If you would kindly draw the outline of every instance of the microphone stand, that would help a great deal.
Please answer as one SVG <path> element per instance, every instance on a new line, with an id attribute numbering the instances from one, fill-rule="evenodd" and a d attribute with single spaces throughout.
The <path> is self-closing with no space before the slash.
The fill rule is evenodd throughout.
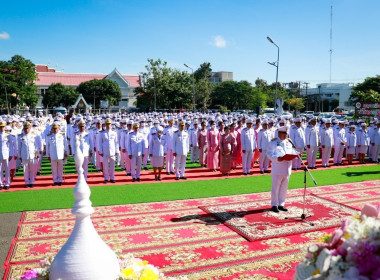
<path id="1" fill-rule="evenodd" d="M 307 173 L 309 174 L 313 181 L 316 186 L 317 186 L 317 183 L 309 170 L 303 161 L 300 155 L 296 149 L 294 143 L 288 139 L 288 140 L 291 144 L 295 152 L 296 151 L 297 152 L 297 156 L 298 158 L 301 162 L 304 168 L 304 185 L 303 204 L 303 211 L 300 217 L 285 217 L 285 219 L 300 219 L 301 222 L 305 222 L 311 226 L 314 226 L 314 223 L 309 220 L 308 217 L 310 217 L 313 215 L 306 215 L 305 210 L 306 198 L 307 178 Z"/>

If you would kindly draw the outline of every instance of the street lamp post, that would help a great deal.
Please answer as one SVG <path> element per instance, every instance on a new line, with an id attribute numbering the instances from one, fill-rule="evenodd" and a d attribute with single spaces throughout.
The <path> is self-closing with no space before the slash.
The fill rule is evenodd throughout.
<path id="1" fill-rule="evenodd" d="M 272 63 L 268 62 L 271 65 L 276 67 L 276 76 L 275 93 L 274 110 L 275 115 L 277 112 L 277 105 L 276 107 L 277 98 L 278 76 L 279 58 L 279 48 L 277 44 L 268 36 L 267 37 L 268 41 L 273 44 L 277 47 L 278 51 L 277 61 Z"/>
<path id="2" fill-rule="evenodd" d="M 196 112 L 195 101 L 195 90 L 194 77 L 194 73 L 193 69 L 186 64 L 184 64 L 184 66 L 190 69 L 191 69 L 192 73 L 192 77 L 193 93 L 193 110 L 194 114 Z"/>

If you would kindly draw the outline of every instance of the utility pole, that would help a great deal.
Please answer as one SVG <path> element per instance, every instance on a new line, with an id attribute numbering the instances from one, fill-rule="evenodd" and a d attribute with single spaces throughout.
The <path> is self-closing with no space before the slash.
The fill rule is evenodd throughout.
<path id="1" fill-rule="evenodd" d="M 306 86 L 306 100 L 307 98 L 306 102 L 307 100 L 306 107 L 306 111 L 310 110 L 309 109 L 309 105 L 308 94 L 308 85 L 309 83 L 308 82 L 304 82 L 304 83 Z"/>

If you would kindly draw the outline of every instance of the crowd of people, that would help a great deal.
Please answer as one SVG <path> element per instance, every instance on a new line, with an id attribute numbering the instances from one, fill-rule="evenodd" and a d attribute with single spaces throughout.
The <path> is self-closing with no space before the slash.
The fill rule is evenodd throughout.
<path id="1" fill-rule="evenodd" d="M 369 161 L 378 162 L 380 150 L 380 120 L 353 120 L 323 119 L 299 117 L 294 118 L 256 115 L 212 113 L 208 114 L 196 113 L 153 113 L 64 115 L 59 113 L 55 116 L 3 115 L 0 120 L 0 137 L 1 141 L 0 164 L 0 189 L 9 189 L 16 171 L 22 166 L 25 180 L 25 188 L 34 187 L 35 179 L 40 173 L 42 159 L 45 155 L 51 163 L 54 185 L 61 185 L 63 180 L 63 167 L 68 156 L 73 156 L 79 148 L 84 156 L 83 169 L 86 180 L 88 173 L 88 165 L 93 164 L 97 170 L 103 172 L 104 183 L 115 183 L 115 166 L 120 166 L 133 181 L 141 181 L 140 170 L 148 170 L 148 161 L 153 168 L 155 180 L 160 181 L 162 172 L 175 176 L 175 180 L 186 180 L 186 162 L 188 154 L 192 163 L 197 163 L 213 172 L 220 171 L 225 177 L 240 164 L 244 175 L 250 175 L 254 164 L 258 164 L 261 173 L 270 173 L 269 168 L 272 163 L 272 172 L 275 167 L 273 156 L 279 138 L 279 132 L 284 132 L 292 146 L 292 150 L 301 155 L 306 151 L 307 161 L 309 169 L 315 169 L 318 151 L 322 159 L 322 167 L 329 167 L 329 161 L 332 156 L 334 165 L 341 165 L 345 157 L 349 165 L 353 163 L 354 156 L 363 165 L 368 157 Z M 295 157 L 290 164 L 293 170 L 301 169 L 301 157 Z"/>

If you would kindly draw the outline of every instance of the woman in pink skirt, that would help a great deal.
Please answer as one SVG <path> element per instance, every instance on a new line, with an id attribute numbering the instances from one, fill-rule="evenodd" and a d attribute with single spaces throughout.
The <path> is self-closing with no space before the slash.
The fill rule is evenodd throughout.
<path id="1" fill-rule="evenodd" d="M 209 130 L 207 134 L 208 149 L 207 162 L 207 166 L 212 172 L 216 172 L 216 168 L 218 167 L 219 159 L 219 132 L 216 128 L 215 121 L 211 121 L 210 124 L 211 128 Z"/>
<path id="2" fill-rule="evenodd" d="M 163 128 L 159 126 L 156 130 L 156 133 L 152 133 L 149 145 L 149 155 L 151 160 L 150 164 L 152 165 L 156 181 L 161 181 L 161 173 L 164 162 L 164 157 L 166 154 L 166 152 L 165 137 L 162 136 L 163 132 Z M 158 171 L 158 176 L 157 173 L 157 169 Z"/>
<path id="3" fill-rule="evenodd" d="M 202 167 L 206 167 L 207 161 L 207 152 L 208 148 L 207 135 L 207 127 L 206 122 L 203 121 L 201 124 L 201 128 L 197 133 L 197 138 L 199 149 L 199 163 L 200 163 Z"/>
<path id="4" fill-rule="evenodd" d="M 232 170 L 236 169 L 237 167 L 237 161 L 238 153 L 240 153 L 240 149 L 237 148 L 238 144 L 237 140 L 238 136 L 238 132 L 235 129 L 235 123 L 232 123 L 230 126 L 230 134 L 234 139 L 234 144 L 232 148 L 231 165 Z"/>
<path id="5" fill-rule="evenodd" d="M 231 170 L 231 162 L 233 150 L 233 146 L 235 145 L 235 139 L 230 133 L 230 129 L 227 125 L 224 129 L 224 133 L 220 135 L 220 144 L 219 148 L 220 148 L 221 159 L 220 166 L 220 172 L 221 172 L 223 176 L 228 176 Z"/>

